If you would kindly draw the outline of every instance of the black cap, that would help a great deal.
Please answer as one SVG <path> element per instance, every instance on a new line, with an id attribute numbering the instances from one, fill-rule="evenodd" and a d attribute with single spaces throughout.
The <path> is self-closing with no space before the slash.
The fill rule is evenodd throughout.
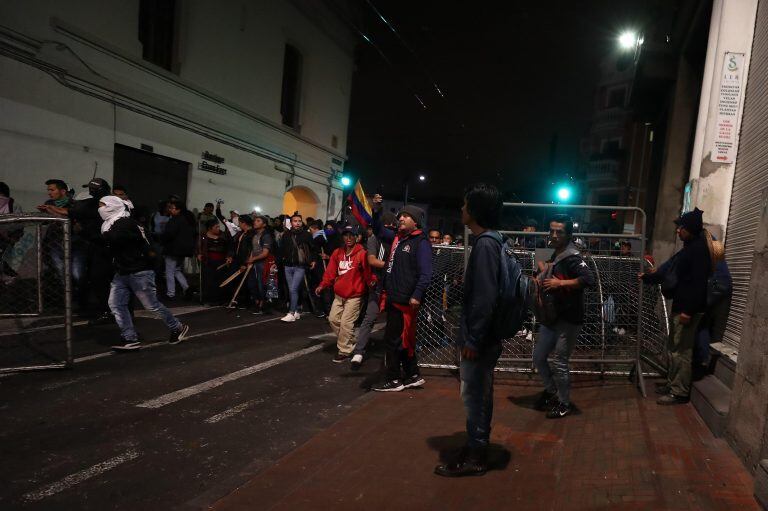
<path id="1" fill-rule="evenodd" d="M 405 214 L 413 218 L 417 225 L 417 226 L 421 227 L 423 225 L 425 217 L 425 213 L 423 209 L 413 205 L 407 205 L 400 209 L 400 210 L 396 216 L 398 219 L 401 215 Z"/>
<path id="2" fill-rule="evenodd" d="M 94 178 L 88 183 L 81 186 L 84 188 L 100 188 L 104 187 L 109 188 L 110 186 L 108 182 L 102 178 Z"/>
<path id="3" fill-rule="evenodd" d="M 694 210 L 683 214 L 674 221 L 675 224 L 684 228 L 692 234 L 697 235 L 703 230 L 703 211 L 695 207 Z"/>
<path id="4" fill-rule="evenodd" d="M 347 234 L 355 235 L 356 236 L 359 232 L 358 227 L 353 225 L 345 225 L 341 231 L 342 235 Z"/>

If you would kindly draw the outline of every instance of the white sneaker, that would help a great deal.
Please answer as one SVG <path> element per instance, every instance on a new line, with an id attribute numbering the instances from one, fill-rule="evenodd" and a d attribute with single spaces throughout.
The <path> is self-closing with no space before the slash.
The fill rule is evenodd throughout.
<path id="1" fill-rule="evenodd" d="M 294 314 L 289 312 L 282 318 L 281 319 L 282 322 L 294 322 L 296 319 L 294 315 Z"/>
<path id="2" fill-rule="evenodd" d="M 294 320 L 299 320 L 301 317 L 301 315 L 298 311 L 293 314 L 294 318 Z"/>
<path id="3" fill-rule="evenodd" d="M 354 363 L 361 364 L 363 360 L 363 355 L 361 354 L 356 354 L 352 356 L 351 363 Z"/>

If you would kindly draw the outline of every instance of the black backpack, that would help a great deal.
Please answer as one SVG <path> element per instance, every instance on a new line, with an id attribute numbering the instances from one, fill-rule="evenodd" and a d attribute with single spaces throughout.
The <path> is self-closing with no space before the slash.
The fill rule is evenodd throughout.
<path id="1" fill-rule="evenodd" d="M 506 339 L 514 337 L 521 329 L 533 302 L 533 286 L 531 278 L 523 274 L 522 265 L 515 254 L 512 242 L 509 238 L 504 238 L 498 231 L 487 231 L 479 237 L 490 237 L 499 243 L 500 249 L 500 284 L 498 301 L 492 324 L 493 336 L 499 339 Z"/>

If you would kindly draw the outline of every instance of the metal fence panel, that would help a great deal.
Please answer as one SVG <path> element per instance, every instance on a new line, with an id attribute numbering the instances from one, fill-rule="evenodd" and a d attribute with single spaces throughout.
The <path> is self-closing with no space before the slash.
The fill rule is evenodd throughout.
<path id="1" fill-rule="evenodd" d="M 595 287 L 585 291 L 585 312 L 584 323 L 571 359 L 573 371 L 598 374 L 628 374 L 638 366 L 639 357 L 661 371 L 667 366 L 664 355 L 668 329 L 667 307 L 658 286 L 641 285 L 637 274 L 651 266 L 643 257 L 642 234 L 617 235 L 593 233 L 582 234 L 576 233 L 574 237 L 596 279 Z M 468 254 L 463 247 L 435 246 L 433 250 L 433 277 L 420 314 L 417 330 L 420 364 L 426 367 L 457 368 L 459 358 L 455 342 L 458 330 L 463 291 L 463 275 Z M 521 331 L 513 338 L 504 340 L 502 354 L 496 370 L 532 372 L 532 356 L 538 332 L 535 316 L 531 312 Z M 537 261 L 546 260 L 551 252 L 547 247 L 548 233 L 507 231 L 506 235 L 515 240 L 515 253 L 527 275 L 533 275 Z M 630 255 L 622 255 L 616 244 L 620 239 L 634 240 L 636 248 Z"/>
<path id="2" fill-rule="evenodd" d="M 29 215 L 0 215 L 0 372 L 4 372 L 71 367 L 72 363 L 72 285 L 70 220 L 46 215 L 33 214 Z"/>

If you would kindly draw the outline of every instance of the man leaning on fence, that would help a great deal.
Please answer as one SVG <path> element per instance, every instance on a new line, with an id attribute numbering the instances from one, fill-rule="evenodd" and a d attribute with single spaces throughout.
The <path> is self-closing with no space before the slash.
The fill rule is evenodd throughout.
<path id="1" fill-rule="evenodd" d="M 458 343 L 461 349 L 460 375 L 461 379 L 461 395 L 467 415 L 466 425 L 468 440 L 460 458 L 455 462 L 436 467 L 435 473 L 442 476 L 453 477 L 485 474 L 487 468 L 487 452 L 493 408 L 493 379 L 494 369 L 502 350 L 502 335 L 494 329 L 500 295 L 501 267 L 500 234 L 490 230 L 498 227 L 502 208 L 501 194 L 495 187 L 478 183 L 467 190 L 462 211 L 462 221 L 476 237 L 466 270 L 460 332 Z"/>
<path id="2" fill-rule="evenodd" d="M 98 213 L 103 220 L 101 231 L 113 260 L 115 272 L 111 285 L 108 303 L 121 331 L 121 340 L 111 347 L 116 350 L 123 351 L 140 349 L 140 343 L 128 307 L 132 292 L 145 308 L 154 313 L 162 319 L 171 332 L 169 343 L 175 344 L 185 339 L 190 327 L 181 323 L 157 298 L 153 265 L 149 256 L 150 246 L 143 229 L 131 217 L 126 202 L 115 196 L 100 197 Z"/>
<path id="3" fill-rule="evenodd" d="M 656 401 L 661 405 L 674 405 L 688 402 L 691 388 L 692 370 L 692 356 L 698 326 L 707 308 L 707 282 L 712 270 L 712 260 L 703 226 L 703 212 L 697 208 L 692 211 L 684 214 L 675 221 L 678 236 L 683 243 L 683 248 L 656 270 L 640 274 L 640 278 L 647 284 L 661 284 L 664 295 L 672 300 L 672 315 L 670 322 L 668 345 L 668 360 L 667 383 L 655 391 L 663 396 Z"/>

